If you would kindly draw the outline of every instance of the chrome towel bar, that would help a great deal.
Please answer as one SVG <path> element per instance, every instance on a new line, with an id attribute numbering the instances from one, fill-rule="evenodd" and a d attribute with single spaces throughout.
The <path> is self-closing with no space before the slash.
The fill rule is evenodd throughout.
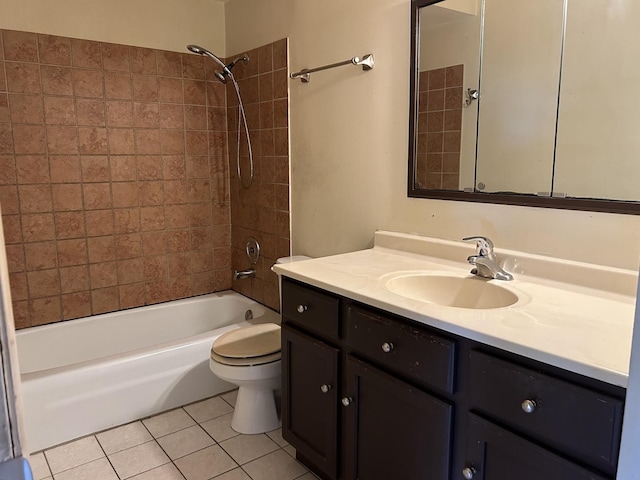
<path id="1" fill-rule="evenodd" d="M 290 78 L 293 79 L 299 78 L 304 83 L 308 83 L 310 80 L 310 74 L 316 72 L 350 64 L 362 66 L 364 71 L 368 71 L 374 69 L 374 59 L 373 54 L 368 54 L 361 58 L 356 56 L 348 60 L 323 66 L 310 69 L 304 69 L 290 74 Z"/>

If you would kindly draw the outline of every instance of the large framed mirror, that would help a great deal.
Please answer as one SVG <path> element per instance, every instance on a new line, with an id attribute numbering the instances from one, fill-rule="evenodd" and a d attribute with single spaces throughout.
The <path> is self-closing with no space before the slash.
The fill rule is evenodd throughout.
<path id="1" fill-rule="evenodd" d="M 640 83 L 640 64 L 633 51 L 640 42 L 640 3 L 636 0 L 540 0 L 533 2 L 506 0 L 412 0 L 411 76 L 408 196 L 415 197 L 511 204 L 635 214 L 640 214 L 640 96 L 635 93 Z"/>

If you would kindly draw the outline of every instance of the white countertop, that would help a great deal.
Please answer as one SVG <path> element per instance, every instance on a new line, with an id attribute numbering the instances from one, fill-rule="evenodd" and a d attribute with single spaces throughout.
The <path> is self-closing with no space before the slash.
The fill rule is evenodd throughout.
<path id="1" fill-rule="evenodd" d="M 375 246 L 371 249 L 287 264 L 273 265 L 276 273 L 392 313 L 474 340 L 618 386 L 627 387 L 634 313 L 637 272 L 609 268 L 496 249 L 497 256 L 507 271 L 513 273 L 514 281 L 489 280 L 517 294 L 522 299 L 512 306 L 482 310 L 450 307 L 410 299 L 391 292 L 385 286 L 386 278 L 397 272 L 423 272 L 458 273 L 469 272 L 466 256 L 474 253 L 473 247 L 464 244 L 389 232 L 376 232 Z M 554 280 L 543 277 L 552 272 Z"/>

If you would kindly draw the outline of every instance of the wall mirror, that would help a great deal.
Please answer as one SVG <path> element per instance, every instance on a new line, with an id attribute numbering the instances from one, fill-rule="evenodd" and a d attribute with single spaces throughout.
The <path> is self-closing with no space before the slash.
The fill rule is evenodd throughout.
<path id="1" fill-rule="evenodd" d="M 633 51 L 640 42 L 640 3 L 636 0 L 540 0 L 533 2 L 506 0 L 412 0 L 411 87 L 408 196 L 640 214 L 640 95 L 635 93 L 640 85 L 640 63 Z"/>

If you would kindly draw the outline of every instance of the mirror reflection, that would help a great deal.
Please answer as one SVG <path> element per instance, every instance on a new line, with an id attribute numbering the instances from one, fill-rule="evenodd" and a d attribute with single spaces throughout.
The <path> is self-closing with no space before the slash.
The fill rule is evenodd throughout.
<path id="1" fill-rule="evenodd" d="M 410 137 L 410 164 L 409 195 L 454 198 L 437 192 L 497 193 L 502 195 L 482 195 L 482 201 L 504 201 L 502 197 L 519 196 L 503 203 L 536 204 L 526 199 L 533 195 L 538 198 L 599 199 L 636 202 L 640 200 L 640 134 L 640 99 L 632 93 L 640 82 L 640 65 L 629 52 L 629 47 L 640 42 L 640 2 L 629 0 L 606 2 L 598 0 L 539 0 L 535 2 L 515 2 L 511 0 L 449 0 L 433 3 L 428 0 L 413 0 L 416 41 L 413 61 L 415 90 L 412 95 L 412 131 Z M 637 214 L 636 203 L 622 208 Z M 605 211 L 609 208 L 596 205 L 593 209 Z"/>

